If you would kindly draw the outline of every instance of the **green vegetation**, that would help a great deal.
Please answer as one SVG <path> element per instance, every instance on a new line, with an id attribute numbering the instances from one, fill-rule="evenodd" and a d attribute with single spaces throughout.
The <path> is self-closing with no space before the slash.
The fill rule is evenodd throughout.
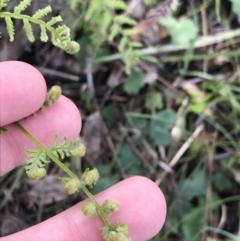
<path id="1" fill-rule="evenodd" d="M 154 23 L 148 25 L 148 30 L 158 24 L 167 32 L 167 36 L 161 37 L 157 44 L 145 39 L 146 35 L 152 39 L 147 30 L 143 33 L 134 26 L 148 17 L 147 13 L 155 8 L 158 1 L 148 0 L 143 1 L 143 13 L 140 18 L 135 17 L 128 1 L 94 0 L 89 1 L 75 0 L 69 1 L 69 8 L 61 9 L 62 13 L 73 19 L 74 40 L 81 45 L 81 51 L 70 60 L 80 68 L 76 71 L 63 64 L 59 66 L 67 73 L 81 76 L 81 82 L 62 81 L 62 88 L 75 102 L 81 111 L 83 118 L 83 138 L 92 142 L 87 145 L 91 146 L 81 166 L 77 166 L 73 158 L 66 159 L 69 168 L 80 174 L 82 169 L 94 165 L 99 171 L 101 178 L 93 189 L 94 194 L 129 176 L 136 175 L 143 175 L 153 180 L 163 191 L 166 197 L 168 208 L 167 221 L 162 231 L 150 241 L 190 240 L 195 241 L 239 240 L 239 229 L 240 199 L 240 126 L 239 122 L 240 114 L 240 7 L 239 0 L 203 0 L 199 1 L 185 0 L 172 15 L 162 17 L 160 14 Z M 6 210 L 12 198 L 17 198 L 17 182 L 22 181 L 24 189 L 29 189 L 29 185 L 22 173 L 21 168 L 1 178 L 1 182 L 8 188 L 8 196 L 0 201 L 0 210 Z M 49 212 L 55 214 L 62 201 L 49 204 L 35 203 L 34 209 L 41 210 L 42 219 L 49 217 Z M 70 198 L 66 206 L 78 202 L 81 194 Z M 37 218 L 33 211 L 27 221 L 35 223 Z M 84 126 L 93 123 L 90 129 L 94 130 L 94 134 Z M 13 29 L 11 23 L 7 20 L 8 29 Z M 139 38 L 132 40 L 132 36 L 139 34 Z M 162 31 L 152 33 L 164 35 Z M 57 171 L 50 165 L 52 172 Z M 2 1 L 2 7 L 8 1 Z M 10 40 L 14 32 L 10 31 Z M 0 11 L 0 18 L 4 16 Z M 48 49 L 52 48 L 49 42 Z M 97 120 L 96 113 L 100 115 Z M 27 37 L 31 39 L 28 32 Z"/>

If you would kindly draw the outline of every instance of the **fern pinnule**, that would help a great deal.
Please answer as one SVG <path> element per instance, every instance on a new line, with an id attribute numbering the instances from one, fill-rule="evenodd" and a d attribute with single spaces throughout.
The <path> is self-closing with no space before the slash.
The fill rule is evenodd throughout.
<path id="1" fill-rule="evenodd" d="M 110 8 L 112 9 L 119 10 L 127 10 L 127 4 L 121 0 L 107 0 L 106 2 L 105 0 L 105 5 Z"/>
<path id="2" fill-rule="evenodd" d="M 55 24 L 62 21 L 63 20 L 61 16 L 54 16 L 56 17 L 51 17 L 53 18 L 46 23 L 48 27 L 50 27 Z"/>
<path id="3" fill-rule="evenodd" d="M 123 52 L 124 49 L 128 42 L 129 41 L 127 37 L 124 36 L 123 39 L 122 37 L 119 43 L 118 48 L 119 52 Z"/>
<path id="4" fill-rule="evenodd" d="M 120 26 L 116 25 L 113 25 L 111 29 L 109 37 L 108 36 L 109 41 L 113 41 L 113 40 L 119 33 L 121 31 Z"/>
<path id="5" fill-rule="evenodd" d="M 2 9 L 7 6 L 7 5 L 10 0 L 0 0 L 0 12 L 1 10 Z"/>
<path id="6" fill-rule="evenodd" d="M 46 30 L 46 28 L 45 27 L 41 25 L 40 28 L 41 29 L 40 38 L 42 42 L 47 42 L 49 38 L 48 37 Z"/>
<path id="7" fill-rule="evenodd" d="M 104 9 L 104 5 L 102 1 L 96 0 L 92 0 L 88 9 L 86 13 L 85 18 L 87 21 L 90 20 L 91 17 L 95 14 L 100 12 Z"/>
<path id="8" fill-rule="evenodd" d="M 56 135 L 53 143 L 50 149 L 48 150 L 52 153 L 58 158 L 62 159 L 61 160 L 65 157 L 69 157 L 69 156 L 73 155 L 73 154 L 77 148 L 79 148 L 84 151 L 84 145 L 75 141 L 71 140 L 72 141 L 68 142 L 65 136 L 64 140 L 59 144 L 58 143 L 58 136 Z M 83 156 L 82 154 L 79 156 Z M 85 154 L 84 152 L 83 154 Z"/>
<path id="9" fill-rule="evenodd" d="M 14 7 L 14 12 L 15 14 L 19 14 L 23 11 L 29 6 L 31 5 L 32 0 L 23 0 L 19 3 L 20 4 Z"/>
<path id="10" fill-rule="evenodd" d="M 32 17 L 36 19 L 41 19 L 45 16 L 52 12 L 52 10 L 51 6 L 48 6 L 42 9 L 37 10 L 33 16 Z"/>
<path id="11" fill-rule="evenodd" d="M 123 24 L 135 25 L 137 22 L 129 17 L 124 15 L 118 15 L 114 17 L 114 20 L 116 23 Z"/>
<path id="12" fill-rule="evenodd" d="M 134 48 L 140 48 L 144 45 L 140 42 L 134 41 L 132 41 L 129 43 L 129 47 L 130 46 Z"/>
<path id="13" fill-rule="evenodd" d="M 33 30 L 31 25 L 27 19 L 23 19 L 23 24 L 24 22 L 23 28 L 29 41 L 32 42 L 36 41 L 35 40 L 34 33 L 33 35 Z"/>
<path id="14" fill-rule="evenodd" d="M 102 22 L 101 27 L 102 32 L 104 33 L 108 30 L 107 29 L 110 25 L 113 19 L 113 18 L 112 14 L 108 11 L 105 11 L 103 14 Z"/>
<path id="15" fill-rule="evenodd" d="M 13 21 L 12 21 L 11 17 L 7 16 L 6 18 L 5 16 L 5 20 L 8 34 L 9 34 L 10 42 L 13 42 L 14 41 L 14 37 L 15 33 Z"/>
<path id="16" fill-rule="evenodd" d="M 41 31 L 40 37 L 41 41 L 45 42 L 49 39 L 47 32 L 49 32 L 52 36 L 51 40 L 54 45 L 62 49 L 66 52 L 70 54 L 74 54 L 78 52 L 80 48 L 79 44 L 71 40 L 70 35 L 70 30 L 67 26 L 63 25 L 56 28 L 53 25 L 62 20 L 61 16 L 53 17 L 50 21 L 46 22 L 41 19 L 52 11 L 51 7 L 49 6 L 39 10 L 32 16 L 20 13 L 28 7 L 33 0 L 22 0 L 19 5 L 14 8 L 14 12 L 10 12 L 6 11 L 6 12 L 0 11 L 0 19 L 4 18 L 6 23 L 7 31 L 9 35 L 11 43 L 14 39 L 14 25 L 12 20 L 14 19 L 23 21 L 23 27 L 29 41 L 34 42 L 35 39 L 32 26 L 34 23 L 40 27 Z M 7 5 L 8 0 L 2 0 L 5 2 L 0 5 L 2 7 Z"/>

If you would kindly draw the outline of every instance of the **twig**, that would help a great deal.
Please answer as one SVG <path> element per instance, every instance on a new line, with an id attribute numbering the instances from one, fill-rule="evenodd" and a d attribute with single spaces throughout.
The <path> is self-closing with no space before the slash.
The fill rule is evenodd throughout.
<path id="1" fill-rule="evenodd" d="M 216 34 L 217 35 L 212 35 L 200 37 L 198 39 L 195 43 L 195 48 L 207 47 L 207 46 L 223 42 L 224 41 L 240 36 L 240 29 L 235 29 L 237 30 L 231 30 Z M 187 46 L 180 45 L 174 44 L 165 44 L 167 45 L 163 45 L 154 47 L 150 47 L 143 49 L 139 50 L 139 54 L 140 56 L 149 55 L 160 53 L 169 53 L 178 51 L 185 50 L 189 47 Z M 117 54 L 111 55 L 99 58 L 98 57 L 95 61 L 96 63 L 103 62 L 109 62 L 114 60 L 121 59 L 123 56 L 122 52 Z"/>
<path id="2" fill-rule="evenodd" d="M 43 67 L 38 66 L 34 66 L 44 75 L 52 75 L 56 77 L 60 77 L 66 79 L 74 81 L 78 81 L 81 79 L 78 76 L 74 75 L 59 71 Z"/>
<path id="3" fill-rule="evenodd" d="M 169 164 L 168 164 L 170 168 L 173 168 L 177 163 L 185 152 L 189 147 L 194 140 L 201 132 L 204 128 L 204 126 L 203 125 L 199 125 L 195 130 L 194 132 L 187 140 L 182 146 L 172 159 Z M 164 172 L 155 180 L 155 183 L 158 185 L 160 185 L 161 182 L 166 175 L 168 173 Z"/>
<path id="4" fill-rule="evenodd" d="M 194 140 L 201 132 L 204 128 L 204 126 L 203 125 L 199 125 L 195 130 L 194 132 L 187 140 L 182 146 L 172 159 L 169 164 L 169 165 L 171 168 L 174 167 L 182 156 L 189 147 Z"/>

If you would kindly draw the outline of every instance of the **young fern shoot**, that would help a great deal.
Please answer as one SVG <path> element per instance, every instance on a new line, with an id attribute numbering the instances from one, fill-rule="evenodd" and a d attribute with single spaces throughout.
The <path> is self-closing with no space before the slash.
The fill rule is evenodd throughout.
<path id="1" fill-rule="evenodd" d="M 127 225 L 123 223 L 117 223 L 113 226 L 109 220 L 109 216 L 116 212 L 118 208 L 117 200 L 106 200 L 101 206 L 88 189 L 91 188 L 96 184 L 100 176 L 96 168 L 92 169 L 86 169 L 80 178 L 73 173 L 62 161 L 66 157 L 72 156 L 83 157 L 86 152 L 86 148 L 84 145 L 73 140 L 67 141 L 66 137 L 59 145 L 58 142 L 58 138 L 57 134 L 50 148 L 45 147 L 41 142 L 24 128 L 19 122 L 14 122 L 15 126 L 19 128 L 38 148 L 36 149 L 32 149 L 26 148 L 26 168 L 25 166 L 26 173 L 30 179 L 35 180 L 43 178 L 46 174 L 46 165 L 52 161 L 64 171 L 67 175 L 67 177 L 59 177 L 60 182 L 61 181 L 66 192 L 71 195 L 79 191 L 83 191 L 90 201 L 83 203 L 81 210 L 87 216 L 99 216 L 104 224 L 101 230 L 104 240 L 109 241 L 131 241 L 131 238 L 127 238 L 128 229 Z M 51 90 L 48 93 L 45 101 L 41 110 L 55 103 L 60 96 L 61 90 L 59 86 L 53 86 Z"/>
<path id="2" fill-rule="evenodd" d="M 62 21 L 62 17 L 58 16 L 52 17 L 52 19 L 46 22 L 43 20 L 44 16 L 48 15 L 52 10 L 51 6 L 48 6 L 35 12 L 32 16 L 23 13 L 26 8 L 32 4 L 32 0 L 23 0 L 16 6 L 14 8 L 13 12 L 5 11 L 2 10 L 6 7 L 10 0 L 0 0 L 0 19 L 4 19 L 6 24 L 6 28 L 8 33 L 10 42 L 13 42 L 15 37 L 15 31 L 14 24 L 13 20 L 19 20 L 23 22 L 23 29 L 27 37 L 30 42 L 35 42 L 35 37 L 33 33 L 33 24 L 38 25 L 41 31 L 40 36 L 40 40 L 43 42 L 47 42 L 49 39 L 48 34 L 52 35 L 51 36 L 51 41 L 53 45 L 62 49 L 67 53 L 74 54 L 78 52 L 80 48 L 79 44 L 76 42 L 71 40 L 70 35 L 70 29 L 65 25 L 54 27 L 54 25 Z"/>
<path id="3" fill-rule="evenodd" d="M 60 179 L 66 192 L 71 195 L 81 190 L 90 200 L 82 205 L 82 212 L 88 216 L 98 215 L 104 224 L 101 230 L 102 235 L 105 241 L 131 241 L 131 238 L 127 238 L 128 229 L 127 224 L 121 223 L 111 224 L 111 223 L 108 217 L 118 210 L 118 203 L 114 200 L 106 200 L 101 206 L 88 189 L 91 188 L 96 184 L 99 178 L 99 174 L 96 168 L 91 170 L 86 169 L 81 178 L 79 177 L 72 172 L 62 161 L 65 157 L 74 156 L 81 157 L 85 155 L 86 149 L 84 145 L 73 140 L 67 141 L 66 137 L 61 143 L 59 143 L 57 134 L 50 148 L 45 146 L 18 122 L 13 124 L 26 135 L 37 147 L 36 149 L 32 149 L 26 148 L 26 165 L 25 169 L 28 177 L 34 180 L 38 180 L 46 175 L 46 165 L 53 162 L 65 172 L 67 176 L 58 178 Z M 46 22 L 43 20 L 44 16 L 48 15 L 52 10 L 50 6 L 41 9 L 31 16 L 24 14 L 24 10 L 32 3 L 32 0 L 23 0 L 14 8 L 13 12 L 3 11 L 3 10 L 8 4 L 10 0 L 0 0 L 0 18 L 5 20 L 6 26 L 10 41 L 13 42 L 15 37 L 14 20 L 19 20 L 23 22 L 23 28 L 29 41 L 34 42 L 35 38 L 33 31 L 32 25 L 35 24 L 39 26 L 41 31 L 40 38 L 42 42 L 47 42 L 49 38 L 47 34 L 50 34 L 52 44 L 70 54 L 74 54 L 78 52 L 80 47 L 77 43 L 70 38 L 70 29 L 64 25 L 54 27 L 54 25 L 62 20 L 61 16 L 52 17 L 52 20 Z M 58 86 L 53 86 L 47 94 L 46 99 L 39 111 L 42 111 L 56 102 L 61 94 L 61 88 Z M 4 127 L 0 127 L 0 134 L 8 130 Z"/>

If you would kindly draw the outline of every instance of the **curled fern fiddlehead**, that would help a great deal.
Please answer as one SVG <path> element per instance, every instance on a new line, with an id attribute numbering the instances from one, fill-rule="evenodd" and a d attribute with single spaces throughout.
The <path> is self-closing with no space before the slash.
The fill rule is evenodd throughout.
<path id="1" fill-rule="evenodd" d="M 76 42 L 71 40 L 70 35 L 70 29 L 66 25 L 62 25 L 57 27 L 54 27 L 55 24 L 62 21 L 61 16 L 53 17 L 50 21 L 44 22 L 43 17 L 49 14 L 52 10 L 50 6 L 48 6 L 42 9 L 38 10 L 31 16 L 21 13 L 31 4 L 32 0 L 23 0 L 14 8 L 13 12 L 3 11 L 1 10 L 8 5 L 9 0 L 0 0 L 0 18 L 3 18 L 5 20 L 6 26 L 10 41 L 14 41 L 15 32 L 13 20 L 19 20 L 23 21 L 23 28 L 29 41 L 34 43 L 35 39 L 33 32 L 33 28 L 32 25 L 35 24 L 39 26 L 41 31 L 40 38 L 42 42 L 47 42 L 49 38 L 47 31 L 51 36 L 51 41 L 53 45 L 62 49 L 66 52 L 70 54 L 74 54 L 79 51 L 80 47 Z"/>

